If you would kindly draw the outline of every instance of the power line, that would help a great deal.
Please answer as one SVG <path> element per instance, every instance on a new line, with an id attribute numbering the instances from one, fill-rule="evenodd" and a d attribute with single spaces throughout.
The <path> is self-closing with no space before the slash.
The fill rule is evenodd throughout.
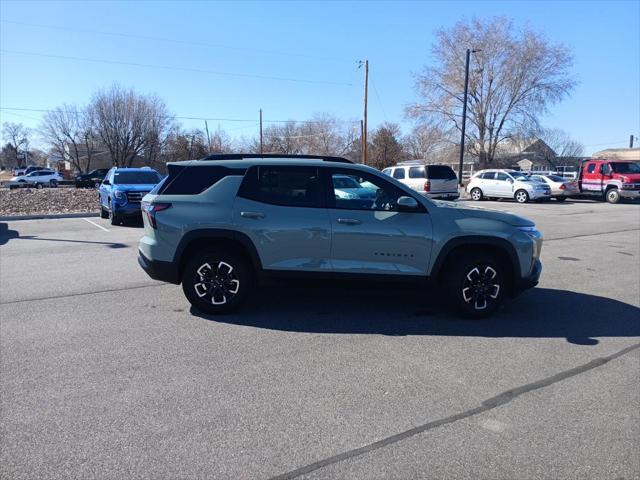
<path id="1" fill-rule="evenodd" d="M 387 115 L 383 105 L 379 94 L 374 82 L 373 83 L 373 79 L 371 79 L 371 83 L 374 91 L 376 95 L 378 102 L 383 114 L 385 121 L 388 121 Z"/>
<path id="2" fill-rule="evenodd" d="M 47 54 L 36 52 L 21 51 L 4 49 L 0 49 L 0 52 L 21 55 L 33 56 L 96 63 L 101 63 L 113 65 L 120 65 L 168 70 L 185 71 L 206 74 L 246 78 L 254 78 L 266 80 L 272 80 L 313 84 L 321 84 L 343 86 L 354 86 L 351 83 L 337 82 L 321 80 L 299 79 L 287 77 L 282 77 L 254 74 L 231 72 L 226 72 L 186 67 L 172 66 L 121 61 L 83 57 L 69 56 L 53 54 Z"/>
<path id="3" fill-rule="evenodd" d="M 204 42 L 189 40 L 182 40 L 173 38 L 149 36 L 144 35 L 116 32 L 111 32 L 71 27 L 39 24 L 9 20 L 0 20 L 3 23 L 32 27 L 93 34 L 156 41 L 188 45 L 194 45 L 211 48 L 218 48 L 272 55 L 277 55 L 289 57 L 293 56 L 314 59 L 350 62 L 350 60 L 334 57 L 326 57 L 293 52 L 276 51 L 250 48 Z"/>
<path id="4" fill-rule="evenodd" d="M 185 120 L 195 120 L 202 121 L 206 120 L 211 121 L 236 122 L 245 122 L 256 123 L 256 119 L 223 118 L 211 117 L 179 116 L 168 115 L 157 118 L 169 118 Z M 18 111 L 22 111 L 44 113 L 56 112 L 58 110 L 50 109 L 42 109 L 19 107 L 0 107 L 0 110 Z M 315 124 L 324 123 L 323 121 L 313 120 L 293 120 L 264 120 L 264 123 L 294 123 Z M 358 123 L 358 121 L 340 120 L 335 120 L 336 123 L 344 123 L 353 124 Z M 87 110 L 68 111 L 64 110 L 66 114 L 79 114 Z"/>

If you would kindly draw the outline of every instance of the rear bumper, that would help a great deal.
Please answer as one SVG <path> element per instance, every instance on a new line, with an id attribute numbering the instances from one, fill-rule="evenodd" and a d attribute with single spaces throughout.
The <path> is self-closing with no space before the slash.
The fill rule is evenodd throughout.
<path id="1" fill-rule="evenodd" d="M 542 272 L 542 263 L 537 259 L 529 276 L 520 278 L 515 281 L 512 288 L 511 295 L 513 297 L 515 297 L 521 293 L 526 290 L 534 287 L 538 284 L 540 276 Z"/>
<path id="2" fill-rule="evenodd" d="M 459 198 L 459 194 L 456 190 L 456 192 L 441 192 L 429 193 L 425 193 L 423 194 L 429 198 L 444 200 L 454 200 Z"/>
<path id="3" fill-rule="evenodd" d="M 180 282 L 178 269 L 173 262 L 155 261 L 148 258 L 139 250 L 138 258 L 138 262 L 141 267 L 152 279 L 175 284 L 179 284 Z"/>

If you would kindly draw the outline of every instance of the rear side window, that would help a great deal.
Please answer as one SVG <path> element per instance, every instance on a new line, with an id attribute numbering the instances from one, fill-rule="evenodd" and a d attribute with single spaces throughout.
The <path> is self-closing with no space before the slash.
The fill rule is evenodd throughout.
<path id="1" fill-rule="evenodd" d="M 409 178 L 425 178 L 425 167 L 410 167 L 409 170 Z"/>
<path id="2" fill-rule="evenodd" d="M 244 175 L 246 169 L 236 169 L 220 166 L 212 166 L 208 165 L 198 166 L 172 165 L 168 165 L 169 175 L 158 190 L 158 194 L 169 195 L 196 195 L 202 192 L 223 178 L 230 175 Z"/>
<path id="3" fill-rule="evenodd" d="M 446 166 L 438 165 L 432 165 L 428 167 L 428 178 L 433 179 L 452 180 L 457 178 L 455 174 L 451 168 Z"/>
<path id="4" fill-rule="evenodd" d="M 316 168 L 310 167 L 278 166 L 260 166 L 249 169 L 238 194 L 241 197 L 264 203 L 295 207 L 321 207 L 320 192 L 320 183 L 318 179 L 318 172 Z"/>
<path id="5" fill-rule="evenodd" d="M 393 174 L 393 178 L 398 179 L 404 179 L 405 177 L 405 173 L 403 168 L 398 168 L 394 170 Z"/>
<path id="6" fill-rule="evenodd" d="M 595 163 L 590 163 L 587 168 L 587 173 L 594 173 L 596 165 Z"/>

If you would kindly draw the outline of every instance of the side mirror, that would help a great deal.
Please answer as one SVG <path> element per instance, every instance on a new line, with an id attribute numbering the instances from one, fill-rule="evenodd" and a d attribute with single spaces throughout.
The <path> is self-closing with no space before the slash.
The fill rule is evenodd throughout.
<path id="1" fill-rule="evenodd" d="M 402 196 L 397 199 L 397 204 L 400 210 L 415 210 L 419 207 L 417 200 L 412 197 L 406 196 Z"/>
<path id="2" fill-rule="evenodd" d="M 512 184 L 514 183 L 514 180 L 512 178 L 508 178 L 508 182 Z"/>
<path id="3" fill-rule="evenodd" d="M 104 180 L 103 180 L 102 184 L 105 185 L 111 185 L 110 181 L 106 179 Z"/>

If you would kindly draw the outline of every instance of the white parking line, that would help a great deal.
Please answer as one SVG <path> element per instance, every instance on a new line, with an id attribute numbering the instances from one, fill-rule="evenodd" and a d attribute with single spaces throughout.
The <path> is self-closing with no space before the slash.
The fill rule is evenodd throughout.
<path id="1" fill-rule="evenodd" d="M 109 230 L 98 224 L 86 218 L 84 218 L 82 219 L 89 223 L 103 230 L 108 232 Z"/>

